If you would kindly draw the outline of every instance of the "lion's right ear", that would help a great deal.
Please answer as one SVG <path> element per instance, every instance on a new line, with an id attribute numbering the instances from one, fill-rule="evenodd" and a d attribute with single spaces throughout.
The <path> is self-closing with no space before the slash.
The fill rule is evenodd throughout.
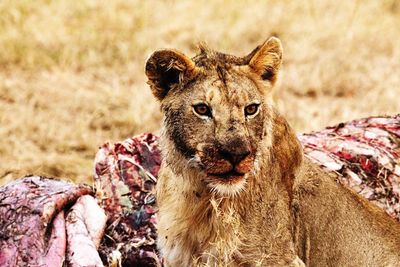
<path id="1" fill-rule="evenodd" d="M 162 100 L 168 93 L 172 89 L 180 84 L 185 82 L 193 78 L 197 72 L 195 64 L 191 59 L 182 53 L 175 50 L 170 50 L 167 49 L 163 50 L 159 50 L 153 53 L 147 61 L 145 68 L 145 72 L 148 78 L 148 82 L 154 95 L 157 99 Z"/>

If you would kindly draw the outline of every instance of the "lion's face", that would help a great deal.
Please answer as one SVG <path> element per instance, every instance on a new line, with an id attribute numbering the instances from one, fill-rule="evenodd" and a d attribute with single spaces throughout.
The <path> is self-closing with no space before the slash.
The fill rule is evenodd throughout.
<path id="1" fill-rule="evenodd" d="M 185 89 L 172 97 L 168 97 L 163 105 L 166 133 L 169 139 L 173 141 L 177 150 L 185 156 L 192 166 L 204 172 L 204 180 L 213 187 L 220 191 L 229 186 L 242 187 L 246 175 L 253 170 L 258 146 L 264 135 L 264 123 L 270 109 L 266 97 L 257 88 L 253 81 L 247 77 L 244 70 L 237 68 L 225 73 L 225 81 L 221 80 L 217 73 L 213 75 L 208 74 L 207 79 L 200 79 L 194 82 Z"/>
<path id="2" fill-rule="evenodd" d="M 272 48 L 268 41 L 246 58 L 236 58 L 219 53 L 204 51 L 192 60 L 177 52 L 169 50 L 164 50 L 160 53 L 168 53 L 161 57 L 155 53 L 149 60 L 146 67 L 146 72 L 155 95 L 160 99 L 164 116 L 165 137 L 174 144 L 174 148 L 187 160 L 187 164 L 196 169 L 201 173 L 200 177 L 213 189 L 225 194 L 237 193 L 244 185 L 248 176 L 254 169 L 258 148 L 262 140 L 272 137 L 268 133 L 271 113 L 270 88 L 274 83 L 276 74 L 280 64 L 280 53 L 276 53 L 278 47 L 280 52 L 280 42 L 276 43 Z M 273 55 L 279 62 L 264 60 L 273 49 Z M 262 63 L 262 70 L 257 69 L 257 65 Z M 267 52 L 263 47 L 269 45 Z M 169 88 L 166 93 L 164 88 Z"/>

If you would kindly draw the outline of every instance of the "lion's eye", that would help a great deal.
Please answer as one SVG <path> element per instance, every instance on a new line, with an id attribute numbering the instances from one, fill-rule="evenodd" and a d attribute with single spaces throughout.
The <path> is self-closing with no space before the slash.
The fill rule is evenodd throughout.
<path id="1" fill-rule="evenodd" d="M 250 104 L 252 105 L 247 105 L 249 106 L 245 107 L 245 114 L 246 116 L 250 116 L 256 114 L 258 110 L 259 104 Z"/>
<path id="2" fill-rule="evenodd" d="M 209 107 L 205 104 L 198 104 L 193 106 L 194 110 L 198 115 L 211 117 L 211 111 Z"/>

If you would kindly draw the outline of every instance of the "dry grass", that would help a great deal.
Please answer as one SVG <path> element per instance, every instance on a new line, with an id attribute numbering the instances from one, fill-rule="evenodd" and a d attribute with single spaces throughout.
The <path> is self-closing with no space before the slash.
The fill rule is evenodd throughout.
<path id="1" fill-rule="evenodd" d="M 279 107 L 298 132 L 309 131 L 331 124 L 363 116 L 398 113 L 400 88 L 400 0 L 364 1 L 237 1 L 233 0 L 221 1 L 108 1 L 86 0 L 79 1 L 57 0 L 2 0 L 0 7 L 0 184 L 24 174 L 31 173 L 70 178 L 76 181 L 89 181 L 92 174 L 92 162 L 98 146 L 106 140 L 117 141 L 144 131 L 157 131 L 160 119 L 158 107 L 145 83 L 143 67 L 148 54 L 160 47 L 174 47 L 194 56 L 197 41 L 207 41 L 210 46 L 239 55 L 244 55 L 270 35 L 276 35 L 282 39 L 285 50 L 285 61 L 276 96 Z"/>

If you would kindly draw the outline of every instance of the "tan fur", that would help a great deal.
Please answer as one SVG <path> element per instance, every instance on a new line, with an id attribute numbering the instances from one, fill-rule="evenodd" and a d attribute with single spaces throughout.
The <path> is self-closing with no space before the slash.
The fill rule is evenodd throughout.
<path id="1" fill-rule="evenodd" d="M 397 266 L 400 261 L 400 226 L 382 211 L 340 185 L 330 176 L 304 158 L 302 148 L 294 133 L 283 117 L 272 106 L 271 89 L 276 80 L 282 57 L 282 49 L 279 39 L 271 38 L 247 56 L 240 58 L 213 51 L 202 45 L 200 55 L 190 59 L 181 53 L 171 50 L 156 51 L 147 61 L 146 71 L 153 93 L 160 100 L 164 116 L 164 125 L 161 140 L 163 159 L 157 187 L 158 213 L 158 244 L 167 266 L 305 266 Z M 205 115 L 196 113 L 195 108 L 199 103 L 207 105 L 211 111 Z M 250 115 L 245 113 L 246 107 L 254 103 L 259 104 L 257 113 Z"/>

